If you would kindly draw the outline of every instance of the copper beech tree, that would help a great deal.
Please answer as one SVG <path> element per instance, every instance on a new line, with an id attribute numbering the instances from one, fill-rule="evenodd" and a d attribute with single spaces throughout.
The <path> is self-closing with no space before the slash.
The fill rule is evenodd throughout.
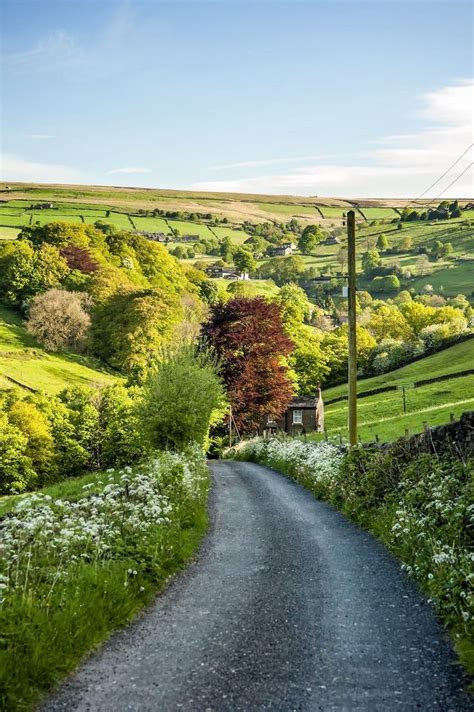
<path id="1" fill-rule="evenodd" d="M 222 374 L 233 409 L 233 415 L 238 428 L 244 433 L 249 433 L 259 427 L 269 414 L 276 418 L 283 413 L 294 393 L 284 358 L 292 352 L 293 344 L 284 331 L 280 306 L 261 297 L 251 298 L 237 297 L 224 304 L 220 303 L 213 307 L 209 321 L 203 326 L 203 333 L 209 344 L 213 346 L 223 365 Z"/>

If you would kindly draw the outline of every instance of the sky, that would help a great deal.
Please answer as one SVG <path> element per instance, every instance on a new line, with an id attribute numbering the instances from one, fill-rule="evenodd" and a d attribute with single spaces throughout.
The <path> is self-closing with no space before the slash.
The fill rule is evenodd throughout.
<path id="1" fill-rule="evenodd" d="M 425 197 L 473 197 L 473 5 L 463 0 L 317 0 L 278 2 L 271 0 L 190 0 L 1 0 L 1 179 L 11 181 L 70 183 L 340 197 L 418 197 L 466 151 L 453 169 Z"/>

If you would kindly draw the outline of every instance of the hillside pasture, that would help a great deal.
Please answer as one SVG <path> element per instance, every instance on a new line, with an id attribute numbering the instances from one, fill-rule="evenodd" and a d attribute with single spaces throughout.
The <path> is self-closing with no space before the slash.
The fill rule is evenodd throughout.
<path id="1" fill-rule="evenodd" d="M 31 216 L 30 214 L 7 215 L 0 211 L 0 225 L 6 227 L 20 227 L 25 226 L 30 224 Z"/>
<path id="2" fill-rule="evenodd" d="M 4 307 L 0 307 L 0 388 L 18 386 L 26 389 L 39 390 L 48 393 L 57 393 L 69 386 L 81 386 L 92 387 L 116 382 L 118 378 L 100 367 L 94 358 L 73 354 L 53 354 L 45 352 L 37 341 L 25 330 L 17 313 Z"/>
<path id="3" fill-rule="evenodd" d="M 406 401 L 407 413 L 403 412 L 402 390 L 391 391 L 360 399 L 358 403 L 358 431 L 362 441 L 372 441 L 377 435 L 381 441 L 389 441 L 403 436 L 407 428 L 410 434 L 423 431 L 425 422 L 431 427 L 449 421 L 450 413 L 459 418 L 463 411 L 474 409 L 474 375 L 470 375 L 406 390 Z M 327 406 L 325 420 L 329 435 L 341 435 L 347 438 L 347 401 Z"/>
<path id="4" fill-rule="evenodd" d="M 186 221 L 172 220 L 168 220 L 169 225 L 173 228 L 178 230 L 181 236 L 188 235 L 196 235 L 197 239 L 204 238 L 211 239 L 213 235 L 210 229 L 207 225 L 203 224 L 193 223 Z"/>
<path id="5" fill-rule="evenodd" d="M 144 217 L 132 216 L 132 219 L 135 225 L 137 230 L 142 231 L 157 232 L 165 234 L 170 234 L 170 229 L 166 221 L 162 218 L 148 217 Z"/>
<path id="6" fill-rule="evenodd" d="M 275 215 L 282 215 L 288 217 L 297 217 L 298 215 L 308 217 L 320 217 L 315 207 L 304 205 L 291 204 L 273 203 L 258 203 L 259 208 Z"/>
<path id="7" fill-rule="evenodd" d="M 11 240 L 16 239 L 21 229 L 17 227 L 5 227 L 0 225 L 0 240 Z"/>
<path id="8" fill-rule="evenodd" d="M 229 237 L 233 244 L 241 246 L 249 236 L 242 230 L 233 229 L 229 227 L 214 227 L 210 230 L 220 239 L 224 239 L 225 237 Z"/>
<path id="9" fill-rule="evenodd" d="M 33 213 L 31 220 L 31 224 L 39 223 L 42 226 L 54 222 L 63 222 L 82 223 L 83 221 L 80 215 L 56 215 L 54 216 L 46 214 L 42 212 L 40 213 Z"/>
<path id="10" fill-rule="evenodd" d="M 462 342 L 394 370 L 374 377 L 358 379 L 358 393 L 363 392 L 390 385 L 397 385 L 405 383 L 411 383 L 428 378 L 433 378 L 453 373 L 461 372 L 474 367 L 474 338 Z M 324 397 L 325 401 L 341 396 L 347 396 L 347 383 L 325 389 Z"/>
<path id="11" fill-rule="evenodd" d="M 361 209 L 368 221 L 376 219 L 383 219 L 389 220 L 400 217 L 398 213 L 394 209 L 390 208 L 383 208 L 363 207 Z"/>

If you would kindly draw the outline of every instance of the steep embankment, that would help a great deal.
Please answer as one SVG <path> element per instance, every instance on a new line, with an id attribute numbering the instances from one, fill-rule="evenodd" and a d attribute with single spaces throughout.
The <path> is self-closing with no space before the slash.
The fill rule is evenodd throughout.
<path id="1" fill-rule="evenodd" d="M 117 380 L 117 377 L 102 369 L 95 359 L 74 354 L 51 354 L 46 352 L 21 324 L 19 314 L 0 305 L 0 389 L 16 386 L 29 390 L 38 390 L 50 393 L 57 393 L 69 386 L 90 386 L 111 383 Z"/>

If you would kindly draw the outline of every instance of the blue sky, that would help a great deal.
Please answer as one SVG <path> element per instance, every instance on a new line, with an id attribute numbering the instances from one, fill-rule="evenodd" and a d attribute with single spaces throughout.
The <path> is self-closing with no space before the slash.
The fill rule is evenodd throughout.
<path id="1" fill-rule="evenodd" d="M 351 197 L 401 197 L 418 195 L 472 143 L 472 5 L 462 0 L 437 1 L 409 0 L 281 2 L 110 0 L 2 0 L 2 176 L 4 180 L 82 183 Z M 466 167 L 466 173 L 446 195 L 472 196 L 472 149 L 445 180 L 432 189 L 433 198 Z"/>

